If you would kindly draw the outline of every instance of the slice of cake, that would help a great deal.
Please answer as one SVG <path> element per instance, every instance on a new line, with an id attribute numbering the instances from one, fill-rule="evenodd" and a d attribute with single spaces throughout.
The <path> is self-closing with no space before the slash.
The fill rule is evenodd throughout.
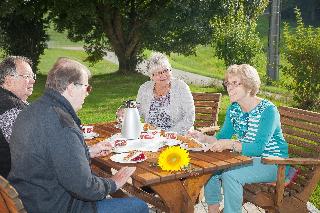
<path id="1" fill-rule="evenodd" d="M 178 135 L 177 138 L 179 140 L 186 144 L 188 147 L 189 148 L 202 148 L 204 147 L 202 143 L 199 142 L 195 139 L 190 137 Z"/>
<path id="2" fill-rule="evenodd" d="M 146 159 L 146 155 L 145 157 L 144 153 L 141 153 L 131 159 L 131 161 L 136 161 L 134 162 L 138 161 L 141 161 Z"/>
<path id="3" fill-rule="evenodd" d="M 124 157 L 125 162 L 126 161 L 131 161 L 136 162 L 141 161 L 146 159 L 146 157 L 143 152 L 137 151 L 131 151 L 131 153 L 130 151 L 126 157 Z"/>

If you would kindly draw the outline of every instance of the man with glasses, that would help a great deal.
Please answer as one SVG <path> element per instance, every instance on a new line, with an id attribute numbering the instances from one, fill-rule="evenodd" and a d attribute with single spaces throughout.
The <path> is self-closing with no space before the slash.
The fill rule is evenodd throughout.
<path id="1" fill-rule="evenodd" d="M 83 213 L 97 212 L 148 213 L 148 208 L 145 202 L 133 197 L 105 199 L 107 195 L 122 187 L 135 170 L 135 167 L 123 167 L 109 179 L 99 177 L 93 174 L 90 168 L 90 157 L 96 156 L 102 152 L 109 153 L 111 149 L 110 144 L 103 142 L 88 148 L 85 143 L 81 128 L 81 122 L 76 113 L 82 106 L 91 89 L 88 82 L 91 75 L 89 70 L 83 65 L 76 61 L 66 58 L 59 58 L 50 71 L 49 71 L 43 96 L 33 103 L 19 115 L 14 125 L 10 146 L 12 163 L 12 168 L 8 178 L 12 185 L 17 189 L 27 211 L 28 212 L 72 212 Z"/>
<path id="2" fill-rule="evenodd" d="M 9 141 L 12 131 L 12 126 L 16 118 L 19 113 L 27 104 L 27 98 L 32 94 L 33 90 L 33 86 L 35 82 L 35 75 L 32 71 L 32 62 L 28 59 L 24 57 L 20 56 L 9 56 L 3 60 L 0 64 L 0 175 L 7 178 L 9 172 L 11 167 L 10 153 L 9 146 Z"/>

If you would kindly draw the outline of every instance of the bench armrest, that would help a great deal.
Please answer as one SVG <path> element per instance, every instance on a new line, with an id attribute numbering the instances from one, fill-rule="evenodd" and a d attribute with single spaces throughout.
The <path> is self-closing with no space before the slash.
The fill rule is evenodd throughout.
<path id="1" fill-rule="evenodd" d="M 320 165 L 320 159 L 314 158 L 287 158 L 273 157 L 269 157 L 267 158 L 262 158 L 262 162 L 265 164 L 269 164 L 286 165 Z"/>
<path id="2" fill-rule="evenodd" d="M 320 159 L 314 158 L 287 158 L 273 157 L 270 157 L 266 158 L 262 158 L 262 162 L 266 164 L 277 164 L 278 168 L 276 184 L 275 205 L 280 206 L 283 200 L 284 191 L 285 187 L 285 173 L 286 165 L 320 165 Z"/>

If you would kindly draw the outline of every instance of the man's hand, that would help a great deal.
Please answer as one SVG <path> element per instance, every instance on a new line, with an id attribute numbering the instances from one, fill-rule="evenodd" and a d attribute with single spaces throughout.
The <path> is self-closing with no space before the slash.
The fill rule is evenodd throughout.
<path id="1" fill-rule="evenodd" d="M 100 142 L 90 147 L 89 148 L 90 155 L 92 158 L 97 157 L 105 156 L 111 153 L 111 151 L 113 147 L 111 143 L 109 142 L 103 141 L 101 142 Z"/>
<path id="2" fill-rule="evenodd" d="M 122 187 L 127 181 L 132 174 L 133 174 L 136 169 L 136 167 L 124 167 L 120 169 L 115 175 L 110 178 L 114 181 L 115 181 L 117 188 L 118 189 Z"/>

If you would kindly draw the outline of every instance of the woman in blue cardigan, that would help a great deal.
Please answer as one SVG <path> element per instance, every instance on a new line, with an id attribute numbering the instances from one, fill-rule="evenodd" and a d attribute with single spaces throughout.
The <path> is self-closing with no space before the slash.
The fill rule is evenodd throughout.
<path id="1" fill-rule="evenodd" d="M 228 170 L 224 170 L 217 174 L 215 173 L 205 186 L 205 196 L 208 207 L 210 213 L 219 212 L 219 204 L 221 200 L 221 184 L 224 192 L 224 213 L 236 213 L 242 211 L 243 191 L 243 185 L 247 183 L 268 182 L 275 182 L 277 174 L 277 165 L 266 165 L 261 163 L 261 157 L 277 157 L 288 158 L 288 145 L 283 136 L 281 128 L 279 112 L 274 104 L 269 101 L 255 96 L 258 92 L 261 83 L 258 73 L 254 67 L 246 64 L 240 65 L 232 65 L 226 70 L 224 85 L 230 98 L 231 104 L 227 110 L 224 123 L 219 133 L 214 137 L 207 136 L 195 131 L 189 132 L 190 135 L 198 139 L 199 141 L 211 143 L 210 151 L 219 152 L 229 149 L 247 156 L 253 157 L 253 164 L 246 166 L 241 166 Z"/>

